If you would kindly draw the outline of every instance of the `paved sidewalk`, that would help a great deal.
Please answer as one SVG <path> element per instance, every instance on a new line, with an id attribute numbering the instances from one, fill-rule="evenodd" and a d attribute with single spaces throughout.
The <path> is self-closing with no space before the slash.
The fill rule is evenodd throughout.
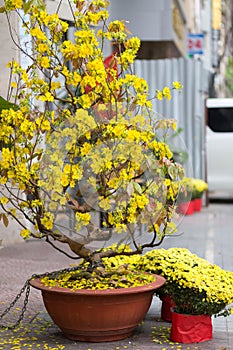
<path id="1" fill-rule="evenodd" d="M 138 327 L 131 338 L 120 341 L 105 343 L 84 343 L 71 341 L 63 337 L 59 329 L 52 323 L 44 309 L 40 292 L 31 288 L 26 314 L 21 326 L 16 330 L 0 330 L 0 350 L 38 349 L 95 350 L 166 350 L 172 349 L 199 350 L 233 350 L 233 315 L 227 318 L 220 317 L 213 320 L 213 340 L 201 343 L 189 344 L 180 344 L 171 342 L 169 338 L 171 324 L 161 321 L 160 316 L 161 301 L 155 297 L 143 324 Z M 179 235 L 167 238 L 161 247 L 165 248 L 174 247 L 184 247 L 213 263 L 217 264 L 226 269 L 233 270 L 233 204 L 210 204 L 208 208 L 204 208 L 200 213 L 185 217 L 179 226 Z M 70 260 L 54 250 L 44 242 L 30 241 L 7 246 L 0 250 L 0 314 L 10 303 L 21 289 L 24 283 L 32 274 L 55 270 L 66 267 L 70 264 Z M 5 319 L 5 323 L 13 323 L 20 311 L 18 309 L 23 305 L 20 299 L 15 312 Z"/>

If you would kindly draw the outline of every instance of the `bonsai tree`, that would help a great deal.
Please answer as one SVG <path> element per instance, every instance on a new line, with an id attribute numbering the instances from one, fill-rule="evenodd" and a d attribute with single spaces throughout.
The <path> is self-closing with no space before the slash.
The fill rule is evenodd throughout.
<path id="1" fill-rule="evenodd" d="M 157 119 L 153 113 L 151 98 L 170 99 L 172 89 L 180 90 L 182 86 L 179 82 L 155 91 L 153 96 L 149 95 L 148 86 L 145 80 L 132 73 L 131 68 L 140 46 L 139 38 L 129 36 L 125 23 L 117 20 L 108 24 L 107 0 L 88 1 L 80 0 L 68 1 L 73 18 L 74 40 L 65 40 L 69 24 L 59 18 L 59 13 L 48 14 L 44 5 L 34 1 L 26 2 L 7 0 L 1 10 L 7 17 L 12 38 L 17 48 L 28 57 L 30 64 L 25 69 L 15 60 L 9 63 L 11 77 L 8 101 L 1 110 L 0 121 L 0 140 L 1 144 L 0 167 L 0 218 L 7 226 L 9 218 L 17 221 L 21 227 L 20 235 L 25 239 L 31 238 L 42 239 L 74 260 L 82 258 L 92 266 L 101 262 L 102 258 L 122 254 L 129 255 L 142 253 L 143 249 L 160 245 L 165 236 L 176 231 L 175 206 L 179 188 L 178 182 L 183 175 L 183 168 L 173 160 L 173 156 L 165 139 L 177 124 L 172 119 Z M 22 47 L 12 29 L 10 18 L 12 10 L 18 15 L 32 45 Z M 115 50 L 107 59 L 104 54 L 108 42 Z M 70 252 L 62 248 L 57 242 L 69 245 Z M 131 249 L 125 249 L 130 244 Z"/>

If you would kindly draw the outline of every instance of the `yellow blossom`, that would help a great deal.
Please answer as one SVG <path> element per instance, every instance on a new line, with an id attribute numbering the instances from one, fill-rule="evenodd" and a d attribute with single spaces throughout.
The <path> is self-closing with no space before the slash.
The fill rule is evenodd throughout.
<path id="1" fill-rule="evenodd" d="M 163 92 L 162 92 L 164 97 L 168 99 L 169 101 L 171 98 L 171 93 L 169 87 L 164 87 Z"/>
<path id="2" fill-rule="evenodd" d="M 31 238 L 30 237 L 30 231 L 28 229 L 24 229 L 20 231 L 20 236 L 24 238 L 25 239 Z"/>
<path id="3" fill-rule="evenodd" d="M 19 8 L 17 9 L 21 9 L 23 5 L 23 1 L 21 0 L 6 0 L 5 3 L 6 8 L 9 12 L 9 10 L 13 10 Z"/>
<path id="4" fill-rule="evenodd" d="M 39 61 L 38 59 L 38 63 L 42 66 L 41 67 L 45 68 L 49 68 L 50 64 L 50 60 L 49 57 L 45 56 L 43 56 Z"/>
<path id="5" fill-rule="evenodd" d="M 37 39 L 47 41 L 47 38 L 45 34 L 39 27 L 34 27 L 36 28 L 32 28 L 30 31 L 30 33 L 31 35 L 36 37 Z"/>
<path id="6" fill-rule="evenodd" d="M 163 92 L 158 90 L 157 93 L 157 95 L 156 95 L 158 99 L 158 100 L 162 100 L 163 98 Z"/>
<path id="7" fill-rule="evenodd" d="M 8 198 L 3 196 L 3 197 L 0 198 L 0 203 L 3 204 L 3 205 L 8 203 L 9 199 Z"/>
<path id="8" fill-rule="evenodd" d="M 47 230 L 51 230 L 53 228 L 53 224 L 54 216 L 52 213 L 48 212 L 46 212 L 45 214 L 44 212 L 43 218 L 42 216 L 41 222 L 45 227 Z"/>
<path id="9" fill-rule="evenodd" d="M 183 87 L 181 83 L 177 81 L 174 81 L 173 83 L 173 87 L 178 90 L 182 89 Z"/>
<path id="10" fill-rule="evenodd" d="M 39 100 L 46 102 L 44 101 L 52 102 L 54 99 L 53 95 L 49 92 L 47 92 L 49 91 L 45 92 L 45 94 L 39 96 L 38 99 L 41 99 Z"/>

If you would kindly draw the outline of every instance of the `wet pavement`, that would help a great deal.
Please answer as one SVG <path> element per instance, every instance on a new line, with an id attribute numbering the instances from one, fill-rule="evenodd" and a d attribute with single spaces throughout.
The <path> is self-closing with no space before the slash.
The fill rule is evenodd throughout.
<path id="1" fill-rule="evenodd" d="M 157 297 L 153 297 L 153 302 L 144 322 L 136 328 L 132 337 L 119 341 L 104 343 L 91 343 L 75 342 L 64 338 L 60 331 L 51 321 L 44 308 L 40 292 L 31 288 L 28 303 L 24 318 L 20 326 L 15 330 L 6 330 L 0 329 L 0 350 L 38 349 L 95 350 L 121 350 L 125 349 L 132 350 L 167 350 L 171 349 L 200 350 L 233 350 L 233 316 L 213 318 L 213 339 L 202 343 L 186 344 L 175 343 L 170 341 L 170 323 L 165 322 L 160 319 L 161 302 Z M 184 247 L 213 263 L 217 264 L 224 269 L 233 270 L 233 203 L 211 203 L 208 207 L 204 207 L 201 212 L 184 217 L 180 225 L 178 234 L 167 238 L 162 245 L 161 248 Z M 4 246 L 0 251 L 0 284 L 1 288 L 0 299 L 0 314 L 5 310 L 20 291 L 26 280 L 30 278 L 32 274 L 56 270 L 67 267 L 72 262 L 68 258 L 62 255 L 44 242 L 35 241 L 16 243 Z M 20 298 L 13 312 L 0 321 L 0 325 L 5 324 L 13 324 L 18 318 L 20 314 L 20 309 L 24 304 L 24 298 Z"/>

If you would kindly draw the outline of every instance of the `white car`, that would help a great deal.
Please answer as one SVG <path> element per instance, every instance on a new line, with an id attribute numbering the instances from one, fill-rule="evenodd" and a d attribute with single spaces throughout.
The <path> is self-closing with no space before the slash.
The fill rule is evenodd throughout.
<path id="1" fill-rule="evenodd" d="M 206 128 L 206 150 L 207 172 L 207 179 L 210 197 L 233 197 L 233 98 L 210 98 L 206 100 L 207 127 Z"/>

